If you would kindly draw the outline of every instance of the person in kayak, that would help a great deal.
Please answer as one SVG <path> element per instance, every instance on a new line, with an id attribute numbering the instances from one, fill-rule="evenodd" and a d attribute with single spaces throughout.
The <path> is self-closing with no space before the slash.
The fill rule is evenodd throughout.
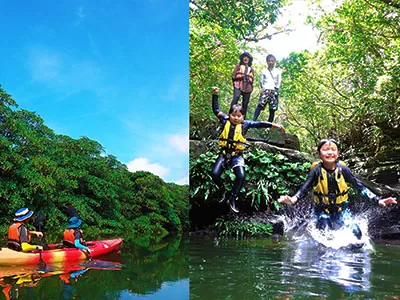
<path id="1" fill-rule="evenodd" d="M 82 220 L 75 216 L 74 216 L 70 218 L 69 217 L 67 228 L 64 232 L 64 233 L 63 245 L 66 247 L 73 248 L 75 247 L 80 249 L 83 250 L 89 254 L 90 254 L 90 250 L 86 245 L 86 243 L 83 237 L 83 232 L 79 228 L 82 223 Z"/>
<path id="2" fill-rule="evenodd" d="M 357 238 L 361 239 L 362 233 L 358 225 L 354 223 L 351 213 L 348 207 L 348 194 L 350 186 L 354 187 L 362 196 L 384 207 L 389 204 L 397 204 L 396 199 L 391 197 L 383 199 L 364 186 L 352 173 L 350 169 L 342 162 L 338 161 L 339 151 L 337 142 L 333 139 L 324 139 L 319 142 L 317 149 L 321 162 L 313 164 L 306 180 L 302 187 L 291 197 L 287 195 L 280 196 L 277 202 L 292 205 L 304 197 L 311 188 L 313 188 L 316 219 L 316 225 L 318 229 L 323 230 L 327 228 L 334 230 L 340 229 L 345 225 L 350 227 Z"/>
<path id="3" fill-rule="evenodd" d="M 249 128 L 266 128 L 275 127 L 284 130 L 283 126 L 273 123 L 244 120 L 244 114 L 242 106 L 238 105 L 231 106 L 228 114 L 223 113 L 219 108 L 218 101 L 218 87 L 213 87 L 212 104 L 212 110 L 219 120 L 223 128 L 219 138 L 218 144 L 220 148 L 220 153 L 213 167 L 211 175 L 213 180 L 217 185 L 222 194 L 219 202 L 221 203 L 225 201 L 225 189 L 221 179 L 221 175 L 224 169 L 229 166 L 235 174 L 235 180 L 231 191 L 231 195 L 228 201 L 231 209 L 235 214 L 239 212 L 236 202 L 240 190 L 243 185 L 245 177 L 245 163 L 242 154 L 247 145 L 246 140 L 244 136 Z"/>
<path id="4" fill-rule="evenodd" d="M 253 57 L 247 52 L 245 52 L 240 55 L 239 59 L 239 63 L 236 65 L 232 74 L 232 78 L 234 90 L 233 100 L 232 98 L 231 106 L 237 104 L 240 97 L 242 94 L 242 105 L 244 118 L 246 118 L 246 115 L 251 93 L 253 90 L 254 72 L 254 68 L 253 70 L 252 65 Z"/>
<path id="5" fill-rule="evenodd" d="M 8 238 L 7 247 L 12 250 L 25 252 L 37 250 L 43 250 L 43 247 L 39 245 L 31 245 L 31 236 L 35 235 L 40 238 L 43 238 L 43 233 L 38 231 L 30 231 L 27 227 L 31 217 L 35 213 L 27 208 L 21 208 L 15 213 L 14 222 L 9 228 L 8 233 Z"/>

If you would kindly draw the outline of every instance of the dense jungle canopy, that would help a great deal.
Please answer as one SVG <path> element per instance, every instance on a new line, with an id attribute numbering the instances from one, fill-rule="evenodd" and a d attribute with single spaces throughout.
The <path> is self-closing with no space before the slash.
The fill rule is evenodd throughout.
<path id="1" fill-rule="evenodd" d="M 328 136 L 333 136 L 339 139 L 346 149 L 350 149 L 373 156 L 383 148 L 395 148 L 400 146 L 400 20 L 399 16 L 400 6 L 395 1 L 385 0 L 346 0 L 334 2 L 338 5 L 332 12 L 327 12 L 318 17 L 311 15 L 307 18 L 307 22 L 320 32 L 319 50 L 314 53 L 307 52 L 293 53 L 276 63 L 285 70 L 280 91 L 281 106 L 276 121 L 284 124 L 288 132 L 296 134 L 300 139 L 303 151 L 314 151 L 315 141 Z M 260 48 L 259 41 L 269 38 L 273 44 L 275 34 L 280 34 L 288 28 L 274 28 L 274 24 L 284 5 L 291 4 L 286 1 L 276 0 L 228 1 L 190 0 L 190 114 L 191 136 L 200 128 L 214 119 L 211 108 L 211 86 L 219 86 L 222 109 L 227 110 L 232 96 L 231 74 L 240 54 L 244 51 L 250 52 L 253 56 L 262 58 L 262 63 L 252 63 L 255 70 L 255 87 L 249 105 L 250 112 L 255 109 L 259 93 L 258 83 L 261 70 L 266 67 L 265 60 L 268 50 Z"/>
<path id="2" fill-rule="evenodd" d="M 6 236 L 8 227 L 11 223 L 16 210 L 22 207 L 28 207 L 38 215 L 42 213 L 45 218 L 43 230 L 46 234 L 58 235 L 59 239 L 47 242 L 60 242 L 67 223 L 67 208 L 70 203 L 77 209 L 79 216 L 83 219 L 86 239 L 93 239 L 99 236 L 120 236 L 145 246 L 164 237 L 170 233 L 180 233 L 188 229 L 188 187 L 165 182 L 160 178 L 148 172 L 141 171 L 133 173 L 127 170 L 127 166 L 118 161 L 114 156 L 105 154 L 103 147 L 97 142 L 86 137 L 76 139 L 63 135 L 55 134 L 36 113 L 20 109 L 14 99 L 0 85 L 0 219 L 2 236 Z"/>
<path id="3" fill-rule="evenodd" d="M 331 2 L 335 8 L 326 12 L 320 1 L 304 2 L 314 8 L 305 21 L 319 33 L 318 50 L 312 53 L 308 51 L 294 52 L 277 61 L 277 66 L 284 69 L 280 91 L 280 106 L 274 121 L 284 125 L 288 133 L 295 134 L 300 142 L 300 150 L 307 155 L 314 155 L 317 141 L 331 136 L 339 141 L 342 153 L 342 157 L 360 172 L 371 175 L 369 170 L 381 168 L 398 184 L 400 159 L 400 6 L 397 2 L 388 0 L 344 0 Z M 214 141 L 218 124 L 211 108 L 212 86 L 220 88 L 219 99 L 221 109 L 227 113 L 233 94 L 231 75 L 235 65 L 239 62 L 239 55 L 246 50 L 254 56 L 255 82 L 249 105 L 250 116 L 257 105 L 260 91 L 259 84 L 260 73 L 266 66 L 265 58 L 269 50 L 260 46 L 267 40 L 269 44 L 274 43 L 274 36 L 290 31 L 290 26 L 274 26 L 278 17 L 291 2 L 282 0 L 221 1 L 190 0 L 190 123 L 191 151 L 190 172 L 191 218 L 193 230 L 201 228 L 227 212 L 227 207 L 219 205 L 215 200 L 219 192 L 211 180 L 210 171 L 218 153 Z M 308 159 L 289 159 L 283 155 L 251 147 L 243 154 L 246 161 L 246 180 L 239 200 L 252 212 L 279 208 L 276 200 L 280 195 L 294 192 L 305 178 L 310 164 Z M 235 175 L 229 169 L 222 177 L 226 188 L 230 190 Z M 205 220 L 205 212 L 209 218 Z"/>

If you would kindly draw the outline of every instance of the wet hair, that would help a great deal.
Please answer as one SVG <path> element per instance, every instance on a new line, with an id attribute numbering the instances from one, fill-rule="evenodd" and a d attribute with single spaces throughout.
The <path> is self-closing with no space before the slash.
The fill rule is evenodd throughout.
<path id="1" fill-rule="evenodd" d="M 240 56 L 239 58 L 240 60 L 239 64 L 243 64 L 243 59 L 244 57 L 248 57 L 249 59 L 248 66 L 252 66 L 253 58 L 248 52 L 243 52 Z"/>
<path id="2" fill-rule="evenodd" d="M 273 58 L 275 62 L 276 60 L 276 59 L 274 55 L 270 54 L 266 56 L 266 62 L 267 60 L 267 63 L 269 58 Z"/>
<path id="3" fill-rule="evenodd" d="M 232 114 L 234 111 L 238 111 L 243 115 L 244 115 L 244 111 L 242 105 L 237 104 L 233 104 L 235 105 L 232 105 L 230 109 L 228 114 Z"/>
<path id="4" fill-rule="evenodd" d="M 318 153 L 319 152 L 323 145 L 327 143 L 334 143 L 339 149 L 338 143 L 337 141 L 331 138 L 326 138 L 328 139 L 323 139 L 319 141 L 317 148 Z"/>

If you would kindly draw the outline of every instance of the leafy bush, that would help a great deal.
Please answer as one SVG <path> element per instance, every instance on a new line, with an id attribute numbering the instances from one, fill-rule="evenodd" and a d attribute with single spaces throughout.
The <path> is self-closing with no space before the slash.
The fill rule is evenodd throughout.
<path id="1" fill-rule="evenodd" d="M 272 225 L 270 224 L 259 223 L 250 221 L 240 220 L 230 220 L 218 219 L 215 225 L 217 229 L 220 236 L 241 238 L 249 236 L 255 237 L 256 236 L 270 236 L 272 233 Z"/>
<path id="2" fill-rule="evenodd" d="M 288 158 L 281 154 L 273 154 L 256 147 L 252 147 L 249 151 L 243 154 L 246 162 L 246 176 L 245 183 L 241 191 L 241 196 L 244 195 L 245 201 L 250 201 L 252 209 L 257 210 L 268 207 L 278 209 L 279 205 L 276 199 L 283 194 L 288 194 L 300 185 L 305 180 L 310 164 L 309 162 L 291 162 Z M 217 157 L 217 154 L 208 151 L 195 159 L 190 160 L 190 176 L 191 180 L 190 189 L 190 195 L 192 203 L 195 202 L 199 205 L 210 198 L 215 198 L 218 194 L 217 186 L 212 181 L 210 173 Z M 227 191 L 231 190 L 235 176 L 232 170 L 228 169 L 221 176 Z"/>

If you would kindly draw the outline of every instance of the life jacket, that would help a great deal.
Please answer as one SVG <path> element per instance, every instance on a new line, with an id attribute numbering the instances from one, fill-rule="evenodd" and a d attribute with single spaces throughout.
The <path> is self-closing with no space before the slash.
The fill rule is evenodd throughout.
<path id="1" fill-rule="evenodd" d="M 8 238 L 7 247 L 16 251 L 22 251 L 22 248 L 20 239 L 19 228 L 22 226 L 26 226 L 22 223 L 20 222 L 16 222 L 10 226 L 8 232 Z M 28 229 L 28 243 L 32 242 L 31 241 L 31 235 Z"/>
<path id="2" fill-rule="evenodd" d="M 322 166 L 322 163 L 314 163 L 311 167 L 311 169 L 316 168 L 318 176 L 317 180 L 314 183 L 313 192 L 314 190 L 314 202 L 316 203 L 317 207 L 323 210 L 328 214 L 342 211 L 347 204 L 349 187 L 344 178 L 342 171 L 342 166 L 346 164 L 341 162 L 337 163 L 336 168 L 332 173 L 328 173 Z M 336 183 L 336 187 L 334 187 L 329 190 L 328 181 L 329 183 L 328 177 L 334 178 L 334 182 Z"/>
<path id="3" fill-rule="evenodd" d="M 69 228 L 64 231 L 63 245 L 67 247 L 75 247 L 75 243 L 74 245 L 75 239 L 75 233 L 76 229 L 72 228 Z M 80 238 L 80 243 L 83 245 L 85 245 L 85 240 L 84 242 L 83 238 Z"/>
<path id="4" fill-rule="evenodd" d="M 242 124 L 238 124 L 234 126 L 234 132 L 232 140 L 231 138 L 230 140 L 229 135 L 231 127 L 231 123 L 228 119 L 219 137 L 219 140 L 218 145 L 224 149 L 224 151 L 229 150 L 236 152 L 240 152 L 246 149 L 246 140 L 242 134 Z"/>

